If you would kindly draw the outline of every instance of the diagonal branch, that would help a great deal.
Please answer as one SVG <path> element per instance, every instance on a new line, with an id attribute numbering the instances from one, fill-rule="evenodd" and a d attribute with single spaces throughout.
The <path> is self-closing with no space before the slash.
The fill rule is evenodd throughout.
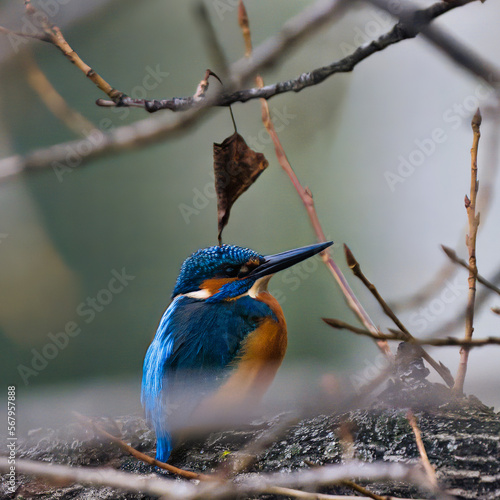
<path id="1" fill-rule="evenodd" d="M 73 412 L 78 419 L 85 425 L 90 427 L 95 433 L 108 440 L 114 443 L 125 452 L 142 461 L 150 465 L 155 466 L 176 475 L 187 479 L 204 480 L 208 481 L 215 480 L 215 478 L 204 474 L 197 473 L 179 468 L 167 463 L 159 461 L 137 450 L 123 441 L 123 440 L 109 433 L 90 419 L 82 415 L 77 412 Z"/>
<path id="2" fill-rule="evenodd" d="M 319 242 L 325 242 L 327 239 L 318 217 L 311 191 L 301 184 L 289 161 L 272 121 L 267 100 L 261 99 L 261 109 L 262 121 L 272 140 L 277 158 L 280 165 L 289 178 L 304 206 L 309 217 L 311 225 Z M 376 334 L 378 331 L 371 319 L 355 295 L 340 269 L 327 250 L 321 253 L 322 260 L 337 282 L 346 300 L 347 304 L 366 328 Z M 240 0 L 238 17 L 245 44 L 245 57 L 251 57 L 253 52 L 248 16 L 242 0 Z M 388 343 L 384 341 L 377 341 L 378 346 L 382 353 L 388 357 L 392 356 Z M 264 84 L 262 77 L 258 74 L 256 78 L 257 87 L 263 88 Z"/>
<path id="3" fill-rule="evenodd" d="M 414 338 L 409 331 L 399 319 L 382 297 L 373 283 L 371 283 L 362 271 L 360 265 L 347 245 L 344 245 L 344 247 L 347 263 L 355 276 L 359 278 L 372 294 L 381 306 L 386 315 L 392 320 L 401 331 L 403 340 L 410 340 Z M 435 361 L 423 348 L 419 348 L 420 355 L 436 370 L 450 388 L 454 385 L 454 380 L 449 369 L 445 367 L 442 363 Z"/>
<path id="4" fill-rule="evenodd" d="M 250 100 L 263 98 L 267 100 L 277 95 L 293 91 L 298 92 L 308 87 L 315 86 L 335 74 L 352 72 L 357 64 L 374 54 L 394 44 L 404 40 L 416 37 L 419 32 L 433 20 L 447 12 L 477 0 L 462 0 L 451 2 L 439 2 L 425 9 L 416 9 L 407 15 L 404 22 L 397 23 L 390 31 L 368 44 L 363 45 L 356 49 L 352 54 L 330 64 L 302 74 L 297 78 L 265 86 L 236 91 L 222 95 L 215 101 L 214 106 L 228 106 L 236 102 L 246 102 Z M 270 66 L 288 49 L 291 42 L 297 42 L 297 26 L 289 34 L 286 24 L 282 33 L 271 38 L 253 51 L 253 56 L 251 60 L 242 59 L 232 65 L 230 74 L 234 75 L 232 81 L 234 86 L 257 74 L 259 70 Z M 119 105 L 124 106 L 144 107 L 148 112 L 155 112 L 164 109 L 175 111 L 183 111 L 191 108 L 194 104 L 191 97 L 144 101 L 127 98 L 122 99 Z M 310 23 L 318 23 L 321 15 L 326 19 L 330 16 L 336 7 L 332 3 L 330 9 L 323 10 L 318 7 L 318 13 L 312 13 Z M 309 26 L 301 18 L 304 14 L 300 14 L 288 23 L 292 26 L 296 24 L 303 26 L 304 33 L 309 33 Z M 97 104 L 103 106 L 117 106 L 113 101 L 98 100 Z M 491 81 L 491 74 L 487 81 Z"/>
<path id="5" fill-rule="evenodd" d="M 420 429 L 417 422 L 416 418 L 412 410 L 408 410 L 407 414 L 407 418 L 415 436 L 417 446 L 421 459 L 423 466 L 428 478 L 430 483 L 436 488 L 438 484 L 435 469 L 430 462 L 424 445 Z"/>
<path id="6" fill-rule="evenodd" d="M 4 27 L 0 27 L 0 33 L 9 34 L 16 36 L 27 38 L 32 38 L 52 44 L 61 51 L 66 58 L 89 78 L 98 88 L 115 101 L 118 102 L 124 94 L 114 88 L 86 63 L 81 58 L 73 49 L 66 40 L 59 27 L 49 22 L 48 16 L 34 7 L 29 0 L 25 0 L 25 7 L 26 13 L 31 19 L 32 24 L 39 29 L 39 33 L 29 35 L 28 34 L 12 31 Z"/>
<path id="7" fill-rule="evenodd" d="M 488 337 L 481 339 L 460 339 L 452 337 L 440 338 L 429 337 L 421 339 L 413 337 L 409 339 L 404 336 L 399 330 L 388 329 L 391 333 L 387 334 L 381 333 L 374 335 L 369 330 L 355 326 L 341 320 L 332 318 L 322 318 L 325 323 L 336 329 L 345 329 L 357 334 L 366 336 L 375 340 L 398 341 L 419 345 L 426 345 L 439 347 L 446 346 L 465 346 L 469 348 L 477 347 L 481 347 L 489 345 L 500 345 L 500 337 Z"/>
<path id="8" fill-rule="evenodd" d="M 441 244 L 441 247 L 450 260 L 455 263 L 463 267 L 476 275 L 476 279 L 487 288 L 493 291 L 498 294 L 500 294 L 500 288 L 486 279 L 484 277 L 477 273 L 477 268 L 474 268 L 470 265 L 463 259 L 459 258 L 454 250 Z"/>

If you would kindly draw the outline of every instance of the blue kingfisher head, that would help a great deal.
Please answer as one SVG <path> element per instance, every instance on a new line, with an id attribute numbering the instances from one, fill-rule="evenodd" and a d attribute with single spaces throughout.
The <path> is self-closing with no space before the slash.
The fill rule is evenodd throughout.
<path id="1" fill-rule="evenodd" d="M 272 275 L 306 259 L 322 251 L 333 243 L 327 242 L 300 248 L 269 256 L 264 256 L 250 249 L 229 245 L 215 246 L 199 250 L 186 259 L 182 265 L 172 296 L 184 295 L 213 302 L 233 299 L 239 296 L 265 290 L 268 282 Z"/>

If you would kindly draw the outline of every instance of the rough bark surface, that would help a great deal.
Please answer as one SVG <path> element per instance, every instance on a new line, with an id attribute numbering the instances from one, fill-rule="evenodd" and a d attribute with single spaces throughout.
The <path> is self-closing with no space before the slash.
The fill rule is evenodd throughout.
<path id="1" fill-rule="evenodd" d="M 447 387 L 426 381 L 427 371 L 420 358 L 400 362 L 389 385 L 370 408 L 353 411 L 343 415 L 322 415 L 300 421 L 263 453 L 249 471 L 255 472 L 288 471 L 325 464 L 338 463 L 342 460 L 342 450 L 337 433 L 340 423 L 348 419 L 353 423 L 354 449 L 357 458 L 369 462 L 381 460 L 393 462 L 416 463 L 419 458 L 414 436 L 406 418 L 406 409 L 411 407 L 416 414 L 430 461 L 435 466 L 439 483 L 459 499 L 500 499 L 500 414 L 485 406 L 474 397 L 454 401 Z M 155 469 L 125 454 L 113 444 L 104 442 L 79 424 L 72 424 L 58 430 L 42 429 L 32 431 L 27 440 L 20 444 L 18 457 L 84 467 L 109 466 L 136 473 L 152 473 Z M 174 463 L 179 467 L 207 473 L 215 469 L 231 453 L 236 453 L 245 443 L 265 432 L 283 417 L 279 415 L 270 421 L 254 423 L 244 430 L 213 433 L 205 440 L 185 446 L 175 452 Z M 0 498 L 75 499 L 145 499 L 149 496 L 128 494 L 107 488 L 94 488 L 77 484 L 63 487 L 52 486 L 35 478 L 19 476 L 20 484 L 15 494 L 8 496 L 4 482 L 0 489 Z M 116 428 L 103 421 L 103 425 L 111 433 L 120 432 L 124 440 L 139 450 L 154 456 L 155 444 L 154 434 L 141 417 L 127 416 L 116 420 Z M 405 497 L 422 497 L 422 493 L 403 484 L 368 484 L 369 489 L 375 493 Z M 352 491 L 333 485 L 322 492 L 353 495 Z M 270 495 L 264 495 L 259 498 L 275 498 Z"/>

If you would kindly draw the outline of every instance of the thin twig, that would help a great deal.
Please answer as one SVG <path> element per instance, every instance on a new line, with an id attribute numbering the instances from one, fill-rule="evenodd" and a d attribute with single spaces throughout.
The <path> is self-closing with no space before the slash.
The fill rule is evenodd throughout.
<path id="1" fill-rule="evenodd" d="M 137 450 L 119 438 L 109 433 L 103 429 L 99 425 L 88 418 L 74 411 L 75 416 L 84 424 L 91 427 L 96 433 L 118 445 L 123 450 L 138 459 L 150 465 L 155 466 L 177 475 L 186 479 L 207 480 L 213 480 L 217 478 L 211 476 L 181 469 L 166 463 L 157 460 Z"/>
<path id="2" fill-rule="evenodd" d="M 66 40 L 59 27 L 49 22 L 48 16 L 33 6 L 30 1 L 25 1 L 25 8 L 26 12 L 31 18 L 33 25 L 40 29 L 40 33 L 33 35 L 27 35 L 23 33 L 15 32 L 9 30 L 2 26 L 0 32 L 13 34 L 19 36 L 38 39 L 51 44 L 58 48 L 69 61 L 73 64 L 102 91 L 107 95 L 115 102 L 119 102 L 124 95 L 123 93 L 115 89 L 95 71 L 89 65 L 85 63 L 69 44 Z"/>
<path id="3" fill-rule="evenodd" d="M 442 336 L 451 333 L 459 327 L 463 327 L 463 323 L 465 319 L 465 306 L 463 311 L 459 311 L 449 320 L 439 325 L 433 330 L 427 333 L 430 337 L 437 336 Z M 476 295 L 475 308 L 476 312 L 487 303 L 491 296 L 491 291 L 485 288 L 481 288 Z M 491 280 L 492 283 L 500 283 L 500 269 L 496 271 Z"/>
<path id="4" fill-rule="evenodd" d="M 500 106 L 497 104 L 486 108 L 489 125 L 488 129 L 487 136 L 482 139 L 484 148 L 486 139 L 486 143 L 487 151 L 484 155 L 484 167 L 482 164 L 482 174 L 481 197 L 477 200 L 482 222 L 484 223 L 491 212 L 492 203 L 495 198 L 494 195 L 497 175 L 500 163 L 499 158 L 499 143 L 498 138 L 500 135 Z M 449 281 L 458 273 L 458 267 L 449 261 L 445 261 L 444 265 L 437 272 L 433 272 L 430 280 L 417 291 L 406 297 L 394 299 L 390 303 L 392 308 L 398 310 L 407 309 L 411 310 L 419 308 L 441 292 L 445 286 L 449 286 Z M 461 233 L 459 244 L 462 243 L 463 233 L 468 229 L 466 228 Z M 476 311 L 480 301 L 479 296 L 476 299 Z"/>
<path id="5" fill-rule="evenodd" d="M 365 497 L 372 498 L 370 499 L 377 500 L 388 500 L 388 497 L 375 494 L 371 492 L 365 488 L 352 481 L 345 480 L 340 483 L 341 484 L 356 491 Z"/>
<path id="6" fill-rule="evenodd" d="M 468 281 L 469 285 L 468 301 L 466 311 L 465 340 L 472 340 L 476 289 L 476 278 L 478 274 L 476 260 L 476 242 L 477 232 L 480 221 L 480 214 L 476 214 L 476 201 L 479 184 L 477 178 L 477 158 L 480 135 L 481 115 L 478 109 L 472 120 L 471 124 L 473 132 L 473 144 L 471 150 L 471 174 L 470 197 L 465 196 L 465 203 L 469 225 L 469 232 L 466 238 L 466 243 L 469 254 L 469 264 L 470 268 Z M 463 394 L 464 383 L 467 369 L 469 350 L 468 346 L 462 346 L 460 353 L 460 360 L 454 387 L 453 388 L 454 394 L 458 396 Z"/>
<path id="7" fill-rule="evenodd" d="M 345 329 L 357 334 L 366 336 L 376 340 L 399 341 L 419 345 L 426 345 L 438 347 L 451 346 L 465 346 L 470 348 L 487 346 L 488 345 L 500 345 L 500 337 L 495 337 L 491 336 L 486 338 L 478 339 L 461 339 L 452 337 L 440 338 L 429 337 L 420 339 L 413 337 L 409 339 L 404 336 L 400 331 L 389 329 L 393 333 L 386 334 L 382 333 L 374 334 L 367 330 L 350 324 L 338 319 L 330 318 L 322 318 L 325 323 L 336 329 Z"/>
<path id="8" fill-rule="evenodd" d="M 319 220 L 311 191 L 303 187 L 291 165 L 280 141 L 271 118 L 268 103 L 265 99 L 260 99 L 261 107 L 262 121 L 272 140 L 278 162 L 287 175 L 305 207 L 318 242 L 325 242 L 327 239 Z M 323 261 L 337 282 L 349 306 L 367 329 L 377 334 L 377 329 L 357 298 L 340 269 L 334 261 L 327 249 L 321 255 Z M 242 0 L 240 0 L 238 20 L 244 37 L 246 54 L 249 58 L 252 53 L 252 46 L 248 16 Z M 392 356 L 389 346 L 386 342 L 380 340 L 377 344 L 380 350 L 388 357 Z M 256 82 L 259 89 L 264 86 L 263 79 L 257 74 Z"/>
<path id="9" fill-rule="evenodd" d="M 215 71 L 218 73 L 223 81 L 225 80 L 229 70 L 228 67 L 228 62 L 224 50 L 221 45 L 215 29 L 206 6 L 202 0 L 200 0 L 195 5 L 195 11 L 201 27 L 206 49 L 213 63 Z"/>
<path id="10" fill-rule="evenodd" d="M 486 279 L 477 272 L 477 268 L 473 268 L 463 259 L 459 258 L 454 250 L 441 244 L 441 247 L 450 260 L 455 263 L 467 269 L 471 273 L 475 273 L 477 281 L 484 285 L 484 286 L 498 294 L 500 294 L 500 288 L 495 285 Z"/>
<path id="11" fill-rule="evenodd" d="M 387 304 L 373 283 L 369 281 L 362 271 L 359 263 L 355 258 L 352 252 L 347 245 L 344 245 L 345 254 L 347 263 L 355 276 L 359 278 L 372 294 L 380 305 L 385 313 L 396 325 L 402 333 L 402 336 L 404 340 L 414 339 L 412 335 Z M 420 350 L 420 354 L 436 371 L 443 379 L 449 387 L 453 387 L 454 381 L 450 371 L 441 363 L 433 359 L 422 347 Z"/>
<path id="12" fill-rule="evenodd" d="M 428 457 L 423 441 L 421 433 L 416 419 L 414 413 L 409 409 L 407 413 L 407 418 L 410 425 L 414 433 L 417 446 L 421 459 L 424 469 L 428 477 L 430 483 L 435 487 L 439 486 L 438 485 L 435 469 L 431 464 Z"/>

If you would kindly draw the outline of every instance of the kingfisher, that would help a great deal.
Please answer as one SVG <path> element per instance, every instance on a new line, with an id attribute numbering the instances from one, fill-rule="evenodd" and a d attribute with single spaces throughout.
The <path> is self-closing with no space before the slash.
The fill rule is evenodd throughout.
<path id="1" fill-rule="evenodd" d="M 250 249 L 232 245 L 223 245 L 200 249 L 187 258 L 182 265 L 172 295 L 171 303 L 164 313 L 144 359 L 141 399 L 149 424 L 154 428 L 157 440 L 156 459 L 166 463 L 179 438 L 175 431 L 184 426 L 199 424 L 212 419 L 212 423 L 235 412 L 244 412 L 258 404 L 274 378 L 285 354 L 287 343 L 287 328 L 283 312 L 278 302 L 266 289 L 272 275 L 323 251 L 334 242 L 325 242 L 270 255 L 264 256 Z"/>

